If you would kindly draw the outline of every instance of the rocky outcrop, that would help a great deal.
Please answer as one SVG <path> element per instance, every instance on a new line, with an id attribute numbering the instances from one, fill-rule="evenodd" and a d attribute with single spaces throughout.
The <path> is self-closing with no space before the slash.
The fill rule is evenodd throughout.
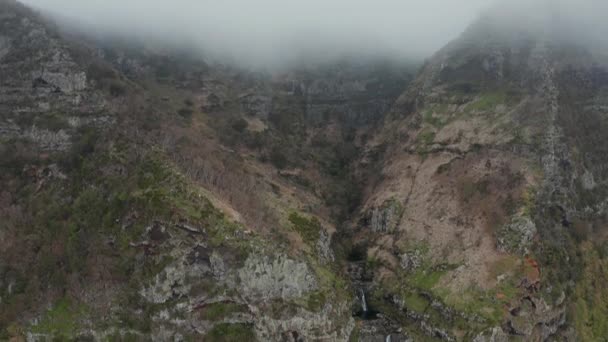
<path id="1" fill-rule="evenodd" d="M 497 232 L 497 247 L 500 251 L 525 255 L 529 253 L 534 238 L 537 234 L 536 226 L 533 221 L 526 217 L 519 216 L 515 216 Z"/>
<path id="2" fill-rule="evenodd" d="M 328 304 L 319 312 L 311 312 L 300 310 L 298 312 L 287 317 L 278 319 L 267 316 L 258 316 L 255 327 L 256 335 L 260 341 L 310 341 L 314 340 L 319 341 L 349 341 L 350 336 L 355 326 L 355 320 L 348 315 L 348 306 L 344 304 Z"/>
<path id="3" fill-rule="evenodd" d="M 239 97 L 239 101 L 244 112 L 248 115 L 260 118 L 260 119 L 267 120 L 269 115 L 272 108 L 272 97 L 263 95 L 249 94 L 244 94 Z"/>
<path id="4" fill-rule="evenodd" d="M 322 228 L 319 232 L 319 238 L 317 242 L 316 247 L 319 259 L 321 261 L 325 263 L 329 263 L 335 261 L 335 256 L 333 251 L 331 247 L 331 241 L 332 237 L 326 230 Z"/>
<path id="5" fill-rule="evenodd" d="M 64 130 L 60 130 L 56 132 L 44 129 L 40 129 L 34 126 L 32 128 L 25 132 L 24 137 L 38 144 L 42 150 L 53 151 L 65 151 L 71 146 L 71 142 L 70 137 Z"/>
<path id="6" fill-rule="evenodd" d="M 499 327 L 495 327 L 483 332 L 476 336 L 473 342 L 507 342 L 510 340 L 508 335 Z"/>
<path id="7" fill-rule="evenodd" d="M 86 89 L 87 79 L 85 72 L 74 72 L 70 71 L 66 72 L 53 72 L 44 70 L 40 71 L 34 72 L 32 76 L 33 82 L 42 82 L 52 86 L 56 89 L 66 94 L 70 95 Z"/>
<path id="8" fill-rule="evenodd" d="M 298 298 L 311 291 L 318 289 L 317 280 L 306 263 L 294 261 L 285 256 L 281 255 L 276 257 L 255 256 L 251 256 L 245 261 L 245 266 L 238 271 L 238 276 L 241 286 L 240 290 L 245 297 L 251 300 L 265 300 L 277 298 L 286 299 Z"/>
<path id="9" fill-rule="evenodd" d="M 399 223 L 403 214 L 403 208 L 401 204 L 395 199 L 391 199 L 386 201 L 379 207 L 372 209 L 371 214 L 370 222 L 371 230 L 376 233 L 390 233 L 394 231 Z"/>
<path id="10" fill-rule="evenodd" d="M 400 255 L 400 265 L 403 270 L 407 272 L 411 272 L 416 270 L 422 266 L 423 258 L 421 251 L 417 249 L 408 253 L 404 253 Z"/>
<path id="11" fill-rule="evenodd" d="M 55 28 L 47 26 L 37 14 L 26 9 L 16 2 L 0 3 L 0 73 L 2 77 L 0 84 L 0 135 L 16 139 L 23 139 L 38 145 L 41 150 L 49 152 L 64 152 L 68 150 L 75 135 L 75 128 L 87 126 L 89 122 L 95 122 L 97 128 L 107 128 L 113 124 L 111 105 L 112 100 L 100 90 L 90 87 L 87 72 L 87 58 L 93 60 L 94 56 L 86 56 L 86 51 L 80 56 L 76 56 L 68 43 L 61 39 Z M 66 123 L 68 116 L 75 118 L 82 118 L 78 127 Z M 104 120 L 96 118 L 103 111 Z"/>
<path id="12" fill-rule="evenodd" d="M 10 40 L 6 37 L 2 36 L 0 36 L 0 62 L 1 62 L 3 57 L 8 54 L 9 51 L 11 46 Z"/>

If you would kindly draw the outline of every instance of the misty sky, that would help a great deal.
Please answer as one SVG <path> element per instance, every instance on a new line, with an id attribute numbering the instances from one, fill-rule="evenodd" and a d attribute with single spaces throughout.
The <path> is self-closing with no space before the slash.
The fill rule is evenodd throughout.
<path id="1" fill-rule="evenodd" d="M 346 54 L 361 56 L 391 56 L 399 58 L 425 58 L 462 33 L 483 11 L 492 8 L 498 17 L 490 21 L 502 22 L 519 27 L 534 22 L 537 15 L 545 19 L 548 13 L 560 36 L 572 36 L 574 41 L 592 37 L 594 41 L 606 40 L 608 25 L 604 17 L 608 10 L 608 0 L 19 0 L 25 3 L 67 19 L 95 33 L 128 35 L 195 48 L 204 52 L 206 56 L 219 56 L 223 59 L 257 65 L 275 65 L 286 64 L 298 58 L 311 59 L 311 55 L 321 60 Z"/>
<path id="2" fill-rule="evenodd" d="M 425 58 L 450 40 L 458 36 L 475 17 L 494 0 L 170 0 L 20 0 L 25 3 L 81 22 L 96 30 L 125 33 L 141 36 L 150 36 L 163 39 L 181 40 L 224 56 L 229 55 L 239 60 L 279 62 L 302 54 L 333 55 L 344 53 L 359 53 L 363 55 L 377 55 L 396 54 Z"/>

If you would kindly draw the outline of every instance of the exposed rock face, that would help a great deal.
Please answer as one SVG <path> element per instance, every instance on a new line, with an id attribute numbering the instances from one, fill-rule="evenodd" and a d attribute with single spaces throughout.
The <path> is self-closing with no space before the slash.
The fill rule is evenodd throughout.
<path id="1" fill-rule="evenodd" d="M 218 324 L 225 324 L 250 327 L 257 341 L 283 341 L 288 336 L 308 340 L 328 339 L 334 341 L 347 341 L 354 326 L 347 302 L 334 301 L 322 303 L 318 310 L 311 311 L 297 306 L 290 307 L 292 301 L 301 300 L 319 288 L 318 281 L 307 264 L 289 258 L 283 254 L 263 256 L 256 253 L 252 254 L 243 262 L 234 259 L 235 251 L 227 248 L 211 248 L 205 244 L 204 234 L 188 243 L 183 239 L 193 232 L 183 230 L 170 232 L 165 225 L 153 225 L 147 231 L 143 245 L 150 249 L 165 247 L 174 260 L 162 269 L 139 293 L 146 302 L 163 305 L 164 309 L 153 318 L 157 325 L 153 330 L 153 337 L 160 341 L 166 338 L 173 340 L 184 334 L 206 334 Z M 216 313 L 211 308 L 218 310 L 239 309 L 232 313 L 228 312 L 222 317 L 208 316 Z M 280 309 L 283 305 L 291 309 Z"/>
<path id="2" fill-rule="evenodd" d="M 509 336 L 499 327 L 494 327 L 488 331 L 480 333 L 473 341 L 474 342 L 508 342 L 509 340 Z"/>
<path id="3" fill-rule="evenodd" d="M 316 313 L 304 312 L 299 312 L 290 317 L 286 317 L 282 319 L 277 319 L 266 316 L 260 317 L 256 322 L 256 334 L 260 340 L 269 341 L 304 341 L 312 340 L 349 341 L 349 338 L 355 326 L 355 320 L 351 317 L 345 320 L 341 326 L 335 327 L 332 315 L 336 313 L 331 307 L 324 307 L 321 311 Z M 347 305 L 343 305 L 334 309 L 339 312 L 346 313 L 350 310 Z M 314 333 L 316 331 L 327 332 L 322 335 Z M 277 332 L 284 332 L 283 336 L 277 335 Z"/>
<path id="4" fill-rule="evenodd" d="M 332 236 L 324 229 L 320 229 L 319 239 L 317 242 L 316 248 L 319 255 L 320 260 L 327 262 L 335 262 L 335 256 L 333 251 L 331 247 L 331 240 Z"/>
<path id="5" fill-rule="evenodd" d="M 379 207 L 373 209 L 371 213 L 370 225 L 373 232 L 380 233 L 389 233 L 394 231 L 399 223 L 400 220 L 403 213 L 403 208 L 399 202 L 395 199 L 391 199 L 386 201 Z"/>
<path id="6" fill-rule="evenodd" d="M 403 270 L 407 272 L 411 272 L 416 270 L 422 266 L 422 256 L 419 250 L 414 251 L 409 253 L 403 253 L 400 257 L 400 265 Z"/>
<path id="7" fill-rule="evenodd" d="M 65 117 L 59 119 L 58 114 L 83 118 L 83 122 L 95 120 L 95 116 L 105 109 L 105 115 L 109 117 L 113 114 L 104 95 L 97 89 L 88 88 L 88 82 L 85 62 L 79 61 L 72 55 L 69 44 L 59 38 L 56 32 L 43 24 L 36 14 L 10 1 L 1 5 L 0 28 L 3 34 L 0 38 L 0 73 L 3 74 L 0 89 L 0 137 L 25 139 L 39 145 L 43 151 L 64 151 L 71 146 L 74 130 L 65 121 Z M 107 122 L 104 127 L 110 126 L 112 122 Z"/>
<path id="8" fill-rule="evenodd" d="M 8 37 L 0 36 L 0 61 L 1 61 L 3 57 L 9 53 L 11 43 Z"/>
<path id="9" fill-rule="evenodd" d="M 430 59 L 412 86 L 403 92 L 409 78 L 400 67 L 384 61 L 361 65 L 334 65 L 270 76 L 149 53 L 131 55 L 109 49 L 96 52 L 105 62 L 84 51 L 81 57 L 57 34 L 15 2 L 0 0 L 0 152 L 18 161 L 29 157 L 27 165 L 0 174 L 0 338 L 123 340 L 209 340 L 235 335 L 245 341 L 366 341 L 471 340 L 479 342 L 578 340 L 574 326 L 592 341 L 606 336 L 600 291 L 605 265 L 603 234 L 608 210 L 607 155 L 608 74 L 583 52 L 528 35 L 501 35 L 486 27 L 474 28 Z M 329 170 L 280 171 L 261 160 L 277 150 L 298 161 L 293 167 Z M 323 224 L 304 224 L 298 232 L 283 226 L 285 213 L 298 210 L 323 220 Z M 328 183 L 352 176 L 357 189 L 326 197 Z M 139 83 L 169 90 L 160 98 L 143 85 L 141 102 L 119 95 Z M 328 202 L 348 197 L 345 222 L 337 222 Z M 361 305 L 357 296 L 365 297 L 367 317 L 352 317 Z M 96 141 L 75 141 L 84 132 L 101 134 Z M 581 279 L 581 269 L 587 268 L 602 277 Z M 283 143 L 316 147 L 282 151 Z M 227 136 L 248 142 L 228 148 Z M 29 301 L 31 290 L 49 302 Z M 350 255 L 346 272 L 340 272 L 344 255 Z M 576 307 L 577 315 L 565 315 L 568 307 Z M 262 200 L 273 205 L 257 211 Z M 292 150 L 315 154 L 308 159 Z M 331 152 L 339 158 L 323 160 Z M 110 126 L 114 134 L 102 134 Z"/>
<path id="10" fill-rule="evenodd" d="M 521 305 L 511 312 L 518 313 L 510 319 L 508 324 L 511 334 L 526 336 L 533 336 L 537 335 L 541 340 L 548 340 L 551 336 L 555 335 L 565 322 L 565 309 L 560 307 L 554 308 L 549 306 L 542 300 L 534 298 L 528 298 L 521 301 Z"/>
<path id="11" fill-rule="evenodd" d="M 597 183 L 595 182 L 593 174 L 587 170 L 585 170 L 585 171 L 581 178 L 582 185 L 585 190 L 593 190 L 597 185 Z"/>
<path id="12" fill-rule="evenodd" d="M 488 295 L 487 303 L 503 303 L 490 309 L 494 304 L 482 305 L 496 313 L 503 329 L 486 326 L 493 319 L 481 310 L 474 311 L 475 320 L 488 331 L 478 337 L 479 341 L 505 341 L 517 336 L 523 340 L 569 339 L 564 322 L 563 298 L 556 300 L 563 288 L 572 288 L 571 275 L 580 273 L 581 251 L 575 240 L 584 238 L 595 220 L 606 223 L 599 213 L 604 201 L 592 194 L 603 193 L 598 176 L 605 173 L 597 146 L 605 144 L 606 135 L 596 130 L 605 126 L 605 112 L 601 105 L 608 85 L 604 79 L 605 59 L 526 29 L 510 31 L 494 25 L 491 20 L 482 20 L 430 59 L 414 82 L 395 103 L 382 131 L 368 148 L 384 144 L 388 146 L 377 164 L 382 164 L 382 174 L 369 192 L 358 222 L 370 225 L 372 234 L 353 223 L 357 239 L 368 242 L 377 263 L 373 284 L 384 288 L 383 293 L 399 287 L 406 295 L 394 305 L 407 308 L 406 314 L 426 335 L 435 331 L 444 338 L 456 338 L 454 321 L 432 319 L 433 315 L 458 311 L 460 299 L 477 292 L 476 300 L 469 298 L 462 301 L 481 304 Z M 395 215 L 396 210 L 377 199 L 394 198 L 403 205 L 403 214 Z M 420 262 L 411 252 L 417 245 L 425 252 Z M 595 125 L 583 127 L 581 113 Z M 508 314 L 503 311 L 504 304 L 512 309 Z M 436 276 L 440 281 L 422 282 Z M 433 303 L 444 303 L 445 310 Z M 476 338 L 472 334 L 463 340 Z"/>
<path id="13" fill-rule="evenodd" d="M 63 129 L 57 132 L 53 132 L 49 130 L 43 129 L 39 129 L 34 126 L 32 128 L 25 132 L 23 136 L 34 142 L 38 144 L 42 150 L 59 151 L 64 151 L 68 149 L 71 145 L 70 136 Z"/>
<path id="14" fill-rule="evenodd" d="M 268 119 L 269 114 L 272 108 L 272 99 L 270 96 L 247 94 L 240 96 L 241 105 L 246 114 L 260 118 L 265 120 Z"/>
<path id="15" fill-rule="evenodd" d="M 518 216 L 511 218 L 511 222 L 503 226 L 497 233 L 497 246 L 500 251 L 525 255 L 529 253 L 533 240 L 537 233 L 536 225 L 529 218 Z"/>
<path id="16" fill-rule="evenodd" d="M 243 295 L 251 299 L 267 299 L 278 298 L 287 299 L 300 297 L 308 292 L 315 290 L 317 287 L 317 281 L 307 265 L 302 262 L 297 262 L 284 256 L 279 256 L 275 258 L 252 256 L 245 263 L 244 267 L 238 271 L 238 275 L 242 288 Z"/>
<path id="17" fill-rule="evenodd" d="M 339 117 L 344 124 L 350 126 L 363 125 L 378 122 L 389 109 L 395 99 L 404 88 L 409 79 L 406 72 L 388 62 L 383 65 L 347 65 L 329 70 L 323 74 L 312 74 L 313 78 L 305 81 L 298 87 L 306 99 L 306 115 L 309 121 L 313 123 L 323 122 L 332 117 Z"/>
<path id="18" fill-rule="evenodd" d="M 55 87 L 62 92 L 66 94 L 72 94 L 76 92 L 85 90 L 87 81 L 85 72 L 72 73 L 52 72 L 46 70 L 33 73 L 33 82 L 42 81 Z M 51 67 L 55 67 L 60 62 L 55 60 Z"/>

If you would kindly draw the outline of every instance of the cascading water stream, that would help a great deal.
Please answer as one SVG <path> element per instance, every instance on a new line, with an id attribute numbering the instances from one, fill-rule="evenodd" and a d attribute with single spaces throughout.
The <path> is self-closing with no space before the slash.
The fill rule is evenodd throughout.
<path id="1" fill-rule="evenodd" d="M 391 342 L 392 338 L 391 340 L 391 335 L 390 334 L 386 336 L 385 341 L 386 342 Z"/>
<path id="2" fill-rule="evenodd" d="M 368 308 L 366 300 L 365 293 L 363 290 L 360 290 L 361 294 L 361 306 L 363 315 L 366 315 L 368 312 Z"/>

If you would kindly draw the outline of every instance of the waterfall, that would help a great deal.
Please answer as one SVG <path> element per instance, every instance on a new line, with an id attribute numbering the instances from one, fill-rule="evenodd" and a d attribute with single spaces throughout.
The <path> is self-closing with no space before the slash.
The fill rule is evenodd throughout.
<path id="1" fill-rule="evenodd" d="M 391 335 L 390 334 L 386 336 L 385 341 L 386 342 L 391 342 Z"/>
<path id="2" fill-rule="evenodd" d="M 361 294 L 361 305 L 363 313 L 364 314 L 366 314 L 368 311 L 368 307 L 366 301 L 365 292 L 362 290 L 360 290 Z"/>

